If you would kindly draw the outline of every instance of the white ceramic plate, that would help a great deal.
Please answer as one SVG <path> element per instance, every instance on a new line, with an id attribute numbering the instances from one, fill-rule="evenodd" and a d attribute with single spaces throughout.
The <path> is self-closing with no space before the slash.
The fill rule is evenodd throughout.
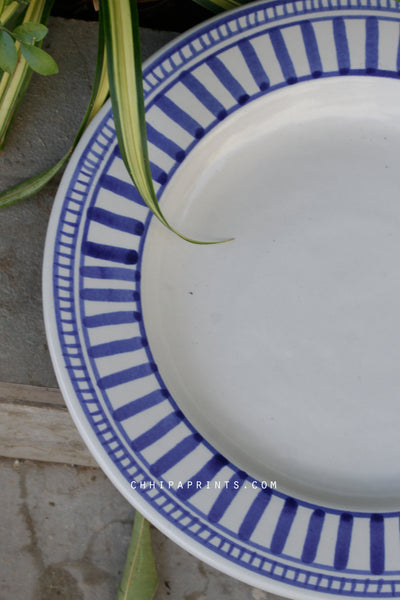
<path id="1" fill-rule="evenodd" d="M 165 229 L 150 215 L 130 181 L 118 152 L 110 105 L 106 106 L 86 133 L 63 178 L 49 225 L 44 264 L 44 306 L 48 337 L 59 384 L 79 430 L 100 465 L 126 498 L 162 531 L 203 560 L 251 585 L 296 598 L 315 596 L 376 597 L 400 596 L 400 413 L 397 408 L 400 385 L 400 235 L 400 93 L 400 11 L 396 2 L 305 1 L 253 3 L 217 18 L 178 39 L 145 65 L 144 75 L 151 167 L 162 207 L 170 222 L 184 234 L 206 241 L 234 237 L 232 242 L 208 246 L 188 244 Z"/>

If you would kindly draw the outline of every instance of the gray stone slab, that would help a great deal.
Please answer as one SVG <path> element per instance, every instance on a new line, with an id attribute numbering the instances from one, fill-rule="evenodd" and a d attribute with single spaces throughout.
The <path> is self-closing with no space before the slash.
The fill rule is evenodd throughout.
<path id="1" fill-rule="evenodd" d="M 44 463 L 20 462 L 2 459 L 0 463 L 1 498 L 0 531 L 0 600 L 115 600 L 122 574 L 133 523 L 134 511 L 99 470 Z M 224 575 L 185 552 L 152 527 L 152 538 L 159 583 L 154 600 L 279 600 L 277 596 L 253 588 Z"/>

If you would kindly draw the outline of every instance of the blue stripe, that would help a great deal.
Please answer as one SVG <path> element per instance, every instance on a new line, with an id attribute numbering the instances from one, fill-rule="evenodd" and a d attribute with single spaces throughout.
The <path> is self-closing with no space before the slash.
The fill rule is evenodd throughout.
<path id="1" fill-rule="evenodd" d="M 222 61 L 215 56 L 211 56 L 206 62 L 206 63 L 222 84 L 237 102 L 241 105 L 249 100 L 249 96 L 243 87 L 233 76 Z"/>
<path id="2" fill-rule="evenodd" d="M 226 458 L 219 454 L 216 454 L 189 480 L 191 483 L 186 482 L 186 484 L 183 488 L 179 488 L 176 493 L 180 500 L 187 500 L 198 491 L 206 486 L 208 482 L 212 480 L 222 468 L 226 466 L 228 462 Z"/>
<path id="3" fill-rule="evenodd" d="M 397 54 L 396 69 L 398 74 L 400 75 L 400 34 L 399 36 L 399 41 L 398 43 Z"/>
<path id="4" fill-rule="evenodd" d="M 340 519 L 335 549 L 334 564 L 334 569 L 341 570 L 346 568 L 348 561 L 353 524 L 353 516 L 348 513 L 342 513 Z"/>
<path id="5" fill-rule="evenodd" d="M 298 505 L 295 499 L 288 497 L 285 502 L 278 520 L 271 542 L 271 551 L 275 554 L 280 554 L 284 547 L 297 511 Z"/>
<path id="6" fill-rule="evenodd" d="M 115 311 L 117 312 L 105 313 L 101 313 L 96 315 L 88 316 L 84 317 L 83 323 L 86 327 L 90 328 L 113 325 L 125 324 L 129 323 L 133 323 L 141 320 L 141 313 L 134 311 Z"/>
<path id="7" fill-rule="evenodd" d="M 140 452 L 164 436 L 181 423 L 184 417 L 180 411 L 175 411 L 164 418 L 157 423 L 147 431 L 142 434 L 135 439 L 131 441 L 131 446 L 133 450 Z"/>
<path id="8" fill-rule="evenodd" d="M 325 512 L 321 509 L 315 509 L 311 516 L 309 523 L 306 537 L 303 548 L 302 555 L 302 562 L 309 563 L 313 562 L 316 556 L 319 542 L 325 517 Z"/>
<path id="9" fill-rule="evenodd" d="M 258 494 L 252 503 L 239 529 L 238 534 L 239 538 L 245 540 L 249 540 L 270 501 L 272 492 L 270 488 L 266 489 L 262 489 Z"/>
<path id="10" fill-rule="evenodd" d="M 313 26 L 310 21 L 305 21 L 301 23 L 301 29 L 311 73 L 314 78 L 321 77 L 323 70 L 319 50 L 315 33 Z"/>
<path id="11" fill-rule="evenodd" d="M 375 17 L 368 17 L 366 20 L 366 37 L 365 60 L 365 65 L 367 73 L 371 74 L 376 72 L 378 67 L 379 37 L 379 28 L 378 19 Z"/>
<path id="12" fill-rule="evenodd" d="M 181 76 L 181 81 L 185 86 L 218 120 L 222 120 L 227 116 L 227 112 L 225 108 L 209 91 L 201 82 L 190 73 L 184 72 Z"/>
<path id="13" fill-rule="evenodd" d="M 114 193 L 127 199 L 132 200 L 141 205 L 146 206 L 145 202 L 144 202 L 136 188 L 132 183 L 123 181 L 116 177 L 110 175 L 104 174 L 100 180 L 100 184 L 101 188 L 105 189 Z"/>
<path id="14" fill-rule="evenodd" d="M 370 521 L 370 563 L 371 571 L 374 575 L 378 575 L 384 573 L 385 561 L 385 546 L 384 523 L 384 519 L 382 515 L 378 514 L 372 514 Z"/>
<path id="15" fill-rule="evenodd" d="M 270 32 L 270 36 L 271 42 L 280 65 L 283 75 L 286 81 L 289 85 L 297 82 L 297 76 L 290 56 L 285 43 L 282 33 L 280 29 L 272 29 Z"/>
<path id="16" fill-rule="evenodd" d="M 179 443 L 158 460 L 150 467 L 151 472 L 156 476 L 160 476 L 166 472 L 182 460 L 190 453 L 201 443 L 202 439 L 201 435 L 197 433 L 188 436 Z"/>
<path id="17" fill-rule="evenodd" d="M 164 401 L 169 397 L 168 391 L 164 389 L 160 389 L 134 400 L 114 411 L 113 416 L 116 421 L 122 421 L 131 417 L 143 411 L 155 406 Z"/>
<path id="18" fill-rule="evenodd" d="M 145 377 L 154 373 L 157 369 L 155 365 L 151 363 L 147 363 L 129 368 L 125 370 L 106 376 L 98 380 L 98 386 L 102 389 L 108 389 L 138 379 Z"/>
<path id="19" fill-rule="evenodd" d="M 334 40 L 335 42 L 337 59 L 339 71 L 342 74 L 347 74 L 350 70 L 350 56 L 347 37 L 345 22 L 343 18 L 339 17 L 335 17 L 333 20 L 333 26 Z"/>
<path id="20" fill-rule="evenodd" d="M 153 180 L 160 184 L 161 185 L 165 185 L 168 179 L 168 176 L 166 172 L 153 162 L 150 162 L 150 168 Z"/>
<path id="21" fill-rule="evenodd" d="M 94 358 L 98 358 L 108 356 L 112 356 L 118 354 L 139 350 L 146 346 L 147 342 L 143 338 L 135 337 L 136 338 L 131 338 L 109 342 L 90 347 L 88 349 L 88 355 Z"/>
<path id="22" fill-rule="evenodd" d="M 203 137 L 204 133 L 203 127 L 192 117 L 165 95 L 160 95 L 157 99 L 155 103 L 166 115 L 177 123 L 194 138 L 199 139 Z"/>
<path id="23" fill-rule="evenodd" d="M 113 246 L 91 242 L 84 242 L 82 245 L 82 253 L 93 258 L 130 265 L 136 264 L 138 260 L 138 254 L 135 250 Z"/>
<path id="24" fill-rule="evenodd" d="M 110 267 L 84 266 L 80 268 L 80 273 L 82 277 L 94 278 L 94 279 L 126 281 L 130 281 L 135 282 L 139 280 L 139 272 L 134 270 L 130 268 Z"/>
<path id="25" fill-rule="evenodd" d="M 247 477 L 247 473 L 241 471 L 234 474 L 225 486 L 211 508 L 208 515 L 210 522 L 218 522 L 222 517 L 237 494 L 242 484 Z"/>
<path id="26" fill-rule="evenodd" d="M 249 69 L 251 73 L 254 80 L 258 86 L 260 90 L 264 91 L 269 88 L 270 82 L 268 77 L 258 57 L 258 56 L 249 40 L 245 39 L 239 41 L 238 46 Z"/>
<path id="27" fill-rule="evenodd" d="M 185 151 L 173 141 L 169 138 L 160 132 L 155 129 L 152 125 L 148 124 L 147 127 L 147 133 L 148 141 L 153 144 L 164 152 L 176 161 L 180 162 L 184 159 L 185 155 Z"/>
<path id="28" fill-rule="evenodd" d="M 125 217 L 104 209 L 96 207 L 90 207 L 87 213 L 88 219 L 99 223 L 111 228 L 136 235 L 141 235 L 144 231 L 144 224 L 137 219 Z"/>
<path id="29" fill-rule="evenodd" d="M 80 291 L 80 295 L 81 299 L 86 300 L 94 301 L 111 302 L 131 302 L 136 301 L 140 298 L 138 292 L 128 289 L 120 289 L 98 288 L 86 288 Z"/>

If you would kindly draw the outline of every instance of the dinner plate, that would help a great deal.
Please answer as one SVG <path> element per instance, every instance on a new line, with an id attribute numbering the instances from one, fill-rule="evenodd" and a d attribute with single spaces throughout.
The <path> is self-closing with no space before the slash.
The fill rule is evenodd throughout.
<path id="1" fill-rule="evenodd" d="M 143 76 L 151 169 L 163 212 L 177 230 L 199 241 L 227 242 L 207 245 L 186 243 L 151 216 L 128 176 L 119 153 L 110 104 L 106 105 L 86 132 L 62 179 L 48 228 L 43 269 L 44 311 L 50 350 L 59 384 L 75 423 L 100 466 L 128 501 L 169 537 L 207 563 L 258 588 L 294 598 L 400 596 L 400 413 L 397 406 L 400 386 L 400 266 L 400 168 L 400 11 L 398 3 L 375 0 L 301 0 L 251 3 L 208 21 L 174 41 L 145 64 Z"/>

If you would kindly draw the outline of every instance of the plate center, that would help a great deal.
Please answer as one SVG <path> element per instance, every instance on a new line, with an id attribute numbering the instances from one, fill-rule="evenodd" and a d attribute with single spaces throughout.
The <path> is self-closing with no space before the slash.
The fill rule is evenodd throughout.
<path id="1" fill-rule="evenodd" d="M 201 141 L 177 171 L 163 195 L 162 206 L 170 221 L 183 233 L 200 240 L 236 238 L 227 243 L 201 247 L 184 242 L 153 221 L 143 255 L 142 294 L 145 325 L 153 355 L 165 383 L 180 408 L 199 431 L 220 452 L 260 481 L 275 481 L 279 490 L 319 503 L 336 504 L 355 509 L 396 508 L 400 491 L 400 412 L 397 407 L 400 389 L 400 200 L 400 83 L 387 78 L 331 78 L 302 84 L 271 93 L 236 112 Z"/>

